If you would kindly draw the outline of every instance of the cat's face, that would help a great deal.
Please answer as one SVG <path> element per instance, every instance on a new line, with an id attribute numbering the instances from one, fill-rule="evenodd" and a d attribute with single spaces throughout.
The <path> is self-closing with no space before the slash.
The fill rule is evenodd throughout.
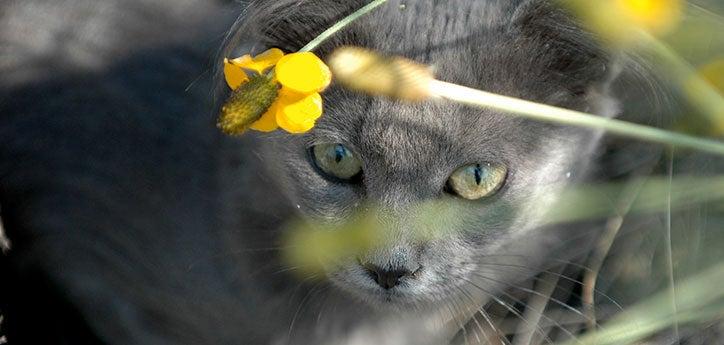
<path id="1" fill-rule="evenodd" d="M 405 306 L 446 299 L 470 285 L 497 285 L 480 279 L 486 257 L 507 255 L 510 247 L 527 248 L 529 257 L 543 256 L 550 243 L 538 242 L 535 230 L 545 221 L 545 213 L 567 182 L 584 173 L 597 139 L 596 133 L 526 120 L 492 110 L 474 109 L 443 102 L 412 104 L 354 94 L 335 86 L 324 93 L 325 113 L 312 131 L 304 135 L 277 137 L 267 155 L 271 170 L 280 176 L 290 197 L 304 217 L 317 221 L 343 223 L 355 214 L 372 208 L 385 238 L 381 246 L 362 253 L 354 253 L 326 268 L 326 277 L 338 287 L 375 305 Z M 365 42 L 337 42 L 333 44 L 362 44 L 388 53 L 401 52 L 435 66 L 439 79 L 531 100 L 607 115 L 614 113 L 605 92 L 608 76 L 606 60 L 584 36 L 572 32 L 558 13 L 533 2 L 516 10 L 507 24 L 479 31 L 483 24 L 474 25 L 474 17 L 461 26 L 429 27 L 407 12 L 389 12 L 397 18 L 376 24 L 394 26 L 401 21 L 429 34 L 397 37 L 391 33 L 384 37 L 368 32 L 348 36 Z M 436 46 L 427 39 L 433 34 L 445 43 L 445 30 L 460 30 L 448 36 L 465 38 Z M 426 217 L 420 213 L 432 202 L 449 211 Z M 433 8 L 437 11 L 458 11 L 453 7 Z M 409 49 L 395 46 L 400 39 Z M 365 28 L 376 27 L 366 22 Z M 432 232 L 435 236 L 418 235 Z"/>
<path id="2" fill-rule="evenodd" d="M 413 105 L 368 98 L 335 89 L 328 91 L 326 113 L 310 133 L 277 144 L 275 153 L 281 155 L 273 169 L 282 172 L 292 199 L 304 216 L 316 221 L 343 223 L 356 213 L 373 208 L 385 239 L 381 247 L 355 254 L 326 267 L 326 276 L 334 284 L 360 298 L 376 305 L 401 306 L 444 299 L 459 292 L 462 287 L 479 281 L 480 261 L 485 256 L 504 255 L 506 246 L 514 242 L 533 241 L 526 235 L 544 221 L 543 214 L 555 198 L 555 192 L 583 169 L 593 138 L 578 131 L 528 121 L 491 111 L 472 109 L 443 103 Z"/>

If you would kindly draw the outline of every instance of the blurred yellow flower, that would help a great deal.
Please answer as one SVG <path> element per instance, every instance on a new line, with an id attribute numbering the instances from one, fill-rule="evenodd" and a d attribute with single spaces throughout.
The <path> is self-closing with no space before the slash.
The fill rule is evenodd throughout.
<path id="1" fill-rule="evenodd" d="M 285 55 L 281 50 L 273 48 L 253 58 L 249 55 L 230 60 L 224 59 L 224 73 L 227 84 L 234 92 L 222 109 L 219 124 L 223 131 L 229 134 L 241 134 L 248 128 L 269 133 L 280 127 L 290 133 L 303 133 L 311 130 L 322 113 L 323 107 L 320 92 L 327 88 L 331 81 L 331 71 L 317 56 L 310 52 L 302 52 Z M 269 97 L 270 92 L 260 92 L 256 89 L 267 89 L 271 84 L 279 90 L 273 97 Z M 257 74 L 250 77 L 246 71 L 254 72 Z M 262 75 L 273 66 L 273 72 Z M 236 95 L 242 92 L 246 95 Z M 264 80 L 256 82 L 259 78 Z"/>
<path id="2" fill-rule="evenodd" d="M 653 35 L 662 35 L 674 29 L 681 19 L 683 8 L 683 0 L 598 0 L 594 1 L 588 0 L 562 0 L 563 4 L 573 10 L 582 20 L 583 24 L 588 26 L 595 32 L 615 44 L 626 44 L 637 38 L 635 31 L 641 30 Z"/>
<path id="3" fill-rule="evenodd" d="M 684 84 L 684 89 L 688 97 L 691 99 L 697 100 L 703 97 L 708 97 L 702 101 L 707 101 L 718 96 L 720 100 L 724 95 L 724 58 L 709 63 L 699 68 Z M 712 106 L 711 111 L 708 115 L 708 125 L 706 128 L 706 134 L 718 136 L 724 135 L 724 108 L 717 106 Z M 706 92 L 711 90 L 711 94 Z"/>
<path id="4" fill-rule="evenodd" d="M 631 24 L 642 28 L 652 33 L 657 34 L 664 33 L 672 29 L 679 22 L 682 11 L 682 5 L 681 0 L 616 0 L 616 4 L 619 8 L 620 13 L 626 17 Z"/>
<path id="5" fill-rule="evenodd" d="M 724 58 L 722 58 L 706 65 L 700 68 L 698 72 L 702 77 L 705 80 L 716 90 L 722 95 L 724 95 Z"/>

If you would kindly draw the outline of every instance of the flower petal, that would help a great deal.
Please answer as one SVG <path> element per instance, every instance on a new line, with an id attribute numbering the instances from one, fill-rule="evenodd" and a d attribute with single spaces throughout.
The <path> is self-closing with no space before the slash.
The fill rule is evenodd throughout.
<path id="1" fill-rule="evenodd" d="M 236 89 L 249 79 L 245 72 L 238 66 L 228 59 L 224 59 L 224 74 L 227 84 L 232 90 Z"/>
<path id="2" fill-rule="evenodd" d="M 324 90 L 331 82 L 331 73 L 328 67 L 317 56 L 310 52 L 301 52 L 289 54 L 280 59 L 276 65 L 275 72 L 280 83 L 284 86 L 297 92 L 306 94 L 320 92 Z"/>
<path id="3" fill-rule="evenodd" d="M 321 115 L 323 110 L 322 99 L 318 93 L 314 93 L 304 97 L 300 100 L 291 103 L 281 102 L 282 108 L 277 112 L 276 119 L 279 126 L 280 127 L 291 133 L 303 133 L 308 131 L 314 127 L 316 121 Z"/>
<path id="4" fill-rule="evenodd" d="M 252 62 L 252 58 L 250 54 L 246 54 L 242 56 L 234 59 L 228 60 L 228 62 L 234 65 L 239 67 L 243 67 L 247 65 Z"/>
<path id="5" fill-rule="evenodd" d="M 301 93 L 295 91 L 289 88 L 282 85 L 279 91 L 279 97 L 284 103 L 289 104 L 297 102 L 309 96 L 309 94 Z"/>
<path id="6" fill-rule="evenodd" d="M 279 127 L 276 120 L 277 113 L 280 108 L 280 103 L 277 99 L 270 107 L 260 118 L 249 126 L 249 128 L 259 131 L 264 132 L 271 132 L 275 130 Z"/>
<path id="7" fill-rule="evenodd" d="M 276 64 L 284 55 L 284 54 L 280 49 L 276 48 L 272 48 L 256 56 L 247 63 L 244 64 L 243 68 L 247 69 L 252 70 L 260 74 L 264 73 L 268 69 Z"/>

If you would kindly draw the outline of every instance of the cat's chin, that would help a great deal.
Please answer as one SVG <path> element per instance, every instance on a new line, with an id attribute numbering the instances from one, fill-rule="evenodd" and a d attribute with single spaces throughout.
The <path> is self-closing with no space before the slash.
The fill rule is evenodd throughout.
<path id="1" fill-rule="evenodd" d="M 351 302 L 354 301 L 376 310 L 387 313 L 403 313 L 418 312 L 430 308 L 434 309 L 441 305 L 454 294 L 454 284 L 440 284 L 439 281 L 449 281 L 439 276 L 439 270 L 431 269 L 425 269 L 413 276 L 404 279 L 397 285 L 385 288 L 381 285 L 367 272 L 359 265 L 352 263 L 347 265 L 337 266 L 327 271 L 326 277 L 330 284 L 350 298 Z"/>
<path id="2" fill-rule="evenodd" d="M 353 292 L 347 291 L 355 299 L 376 311 L 391 314 L 405 314 L 411 312 L 417 311 L 424 307 L 429 307 L 429 300 L 421 297 L 407 294 L 395 293 L 382 293 L 376 294 L 364 293 L 359 291 Z"/>
<path id="3" fill-rule="evenodd" d="M 423 299 L 411 294 L 398 291 L 394 293 L 385 291 L 380 293 L 366 294 L 362 297 L 363 301 L 375 309 L 386 311 L 394 310 L 401 311 L 407 311 L 413 309 L 424 301 Z"/>
<path id="4" fill-rule="evenodd" d="M 333 284 L 351 298 L 372 308 L 379 311 L 389 313 L 406 313 L 430 307 L 436 304 L 435 301 L 443 296 L 433 296 L 405 287 L 398 287 L 388 290 L 365 284 L 361 286 L 351 284 L 348 282 L 333 281 Z"/>

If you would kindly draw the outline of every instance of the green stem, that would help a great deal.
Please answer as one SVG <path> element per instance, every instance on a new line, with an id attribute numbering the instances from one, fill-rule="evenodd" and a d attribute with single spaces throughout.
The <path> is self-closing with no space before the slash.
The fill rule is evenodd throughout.
<path id="1" fill-rule="evenodd" d="M 313 50 L 330 37 L 347 26 L 354 21 L 368 13 L 388 1 L 386 0 L 375 0 L 352 13 L 323 32 L 298 51 L 304 52 Z"/>
<path id="2" fill-rule="evenodd" d="M 546 105 L 491 93 L 441 81 L 433 80 L 430 86 L 431 92 L 440 97 L 461 103 L 484 108 L 492 108 L 519 115 L 536 120 L 560 124 L 571 125 L 587 128 L 604 130 L 610 133 L 661 144 L 667 144 L 724 155 L 724 143 L 717 141 L 699 138 L 652 127 L 604 117 L 589 114 L 577 111 Z"/>

